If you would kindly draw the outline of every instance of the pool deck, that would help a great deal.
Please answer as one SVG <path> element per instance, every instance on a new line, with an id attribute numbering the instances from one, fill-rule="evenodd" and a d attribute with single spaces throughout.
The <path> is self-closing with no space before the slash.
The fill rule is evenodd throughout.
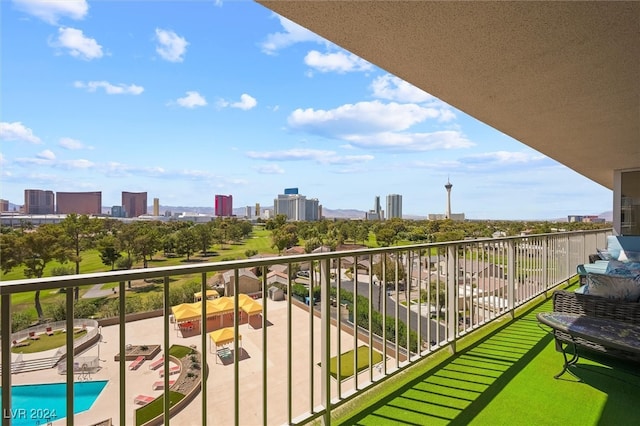
<path id="1" fill-rule="evenodd" d="M 239 365 L 240 391 L 239 424 L 262 424 L 262 379 L 263 361 L 267 366 L 268 396 L 267 424 L 287 424 L 287 301 L 277 302 L 268 300 L 267 315 L 269 323 L 267 330 L 268 341 L 265 362 L 263 356 L 262 328 L 253 329 L 248 323 L 240 325 L 243 352 Z M 312 406 L 319 404 L 320 368 L 316 365 L 320 359 L 320 344 L 314 344 L 313 364 L 309 359 L 311 328 L 308 312 L 294 306 L 292 310 L 292 387 L 294 416 L 310 411 Z M 107 384 L 90 410 L 75 415 L 75 424 L 90 425 L 111 418 L 115 426 L 119 421 L 118 401 L 120 396 L 119 375 L 119 364 L 113 360 L 118 351 L 119 325 L 102 327 L 102 342 L 77 356 L 100 356 L 100 370 L 90 375 L 90 380 L 108 380 Z M 202 354 L 210 368 L 207 383 L 207 417 L 206 424 L 225 425 L 234 423 L 234 363 L 222 363 L 208 346 Z M 158 355 L 152 360 L 147 360 L 135 370 L 127 369 L 131 361 L 127 361 L 126 382 L 126 424 L 134 424 L 134 410 L 141 406 L 134 404 L 136 395 L 147 395 L 155 397 L 162 394 L 163 390 L 153 390 L 153 383 L 161 379 L 158 370 L 151 370 L 148 365 L 162 356 Z M 163 340 L 163 317 L 126 323 L 126 342 L 135 345 L 161 344 Z M 13 374 L 11 384 L 54 383 L 64 382 L 64 376 L 57 373 L 57 368 L 32 372 Z M 202 398 L 200 392 L 188 407 L 170 419 L 172 425 L 185 425 L 202 424 Z M 198 332 L 193 336 L 185 338 L 170 324 L 170 343 L 188 346 L 193 345 L 201 351 L 201 336 Z M 353 348 L 353 336 L 343 331 L 341 335 L 343 352 Z M 313 325 L 314 336 L 320 336 L 320 320 L 314 316 Z M 353 387 L 353 379 L 341 382 L 342 393 Z M 311 400 L 309 385 L 311 373 L 314 378 L 314 401 Z M 67 423 L 62 419 L 52 424 L 60 426 Z M 332 327 L 332 342 L 336 339 L 336 329 Z M 365 381 L 366 372 L 362 375 L 361 381 Z M 39 352 L 38 357 L 49 356 Z M 388 360 L 389 369 L 392 361 Z M 333 387 L 336 392 L 336 381 Z"/>

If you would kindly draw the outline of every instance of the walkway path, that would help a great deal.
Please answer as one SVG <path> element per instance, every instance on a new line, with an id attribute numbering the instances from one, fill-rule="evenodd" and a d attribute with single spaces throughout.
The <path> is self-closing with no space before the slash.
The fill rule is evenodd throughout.
<path id="1" fill-rule="evenodd" d="M 86 299 L 93 298 L 104 297 L 113 294 L 113 290 L 109 289 L 107 290 L 103 290 L 102 288 L 103 284 L 97 284 L 93 286 L 81 297 Z"/>

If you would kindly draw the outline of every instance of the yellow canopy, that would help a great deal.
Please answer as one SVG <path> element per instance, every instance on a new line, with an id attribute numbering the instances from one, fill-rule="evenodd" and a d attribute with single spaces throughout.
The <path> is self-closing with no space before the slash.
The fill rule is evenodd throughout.
<path id="1" fill-rule="evenodd" d="M 234 342 L 234 331 L 233 327 L 229 327 L 225 328 L 222 328 L 209 333 L 210 338 L 215 344 L 217 346 L 228 344 Z M 242 340 L 242 336 L 238 334 L 238 340 L 240 341 Z"/>
<path id="2" fill-rule="evenodd" d="M 206 297 L 207 299 L 211 298 L 215 298 L 219 297 L 219 293 L 215 290 L 206 290 Z M 198 293 L 194 293 L 194 299 L 197 300 L 201 300 L 202 298 L 202 292 L 196 292 Z"/>
<path id="3" fill-rule="evenodd" d="M 185 303 L 178 305 L 172 307 L 172 312 L 177 323 L 188 321 L 199 320 L 201 312 L 201 306 L 200 302 L 196 303 Z"/>
<path id="4" fill-rule="evenodd" d="M 202 302 L 197 302 L 193 303 L 185 303 L 171 307 L 175 319 L 177 323 L 188 321 L 200 320 L 201 316 Z M 207 317 L 234 312 L 234 297 L 221 297 L 216 299 L 206 301 L 206 313 Z M 239 308 L 249 315 L 258 314 L 262 312 L 262 306 L 250 297 L 245 294 L 239 294 Z"/>
<path id="5" fill-rule="evenodd" d="M 258 314 L 262 312 L 262 307 L 259 303 L 254 300 L 249 296 L 245 294 L 239 294 L 239 306 L 247 315 L 251 315 Z"/>

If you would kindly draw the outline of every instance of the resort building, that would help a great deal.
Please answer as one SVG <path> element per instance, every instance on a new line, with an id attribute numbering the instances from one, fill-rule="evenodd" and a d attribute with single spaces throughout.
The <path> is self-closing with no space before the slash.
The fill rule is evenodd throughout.
<path id="1" fill-rule="evenodd" d="M 57 192 L 56 195 L 57 202 L 56 207 L 56 213 L 61 214 L 72 214 L 70 213 L 93 215 L 102 215 L 102 194 L 99 190 L 94 192 Z"/>
<path id="2" fill-rule="evenodd" d="M 374 201 L 374 207 L 373 209 L 368 211 L 365 215 L 365 219 L 367 220 L 371 220 L 375 221 L 380 220 L 384 220 L 384 212 L 381 207 L 380 200 L 380 196 L 375 196 Z"/>
<path id="3" fill-rule="evenodd" d="M 53 191 L 48 190 L 26 189 L 24 192 L 24 214 L 51 214 L 55 213 L 55 197 Z M 7 204 L 7 212 L 8 210 L 8 202 Z"/>
<path id="4" fill-rule="evenodd" d="M 126 217 L 132 218 L 147 214 L 147 192 L 128 192 L 122 191 L 122 205 L 125 211 Z"/>
<path id="5" fill-rule="evenodd" d="M 274 201 L 274 215 L 283 214 L 291 221 L 315 221 L 320 220 L 322 213 L 321 206 L 317 198 L 309 199 L 305 196 L 298 193 L 298 188 L 285 189 L 285 194 L 279 194 L 277 198 Z"/>
<path id="6" fill-rule="evenodd" d="M 215 195 L 215 216 L 220 217 L 229 217 L 233 216 L 233 199 L 232 195 Z"/>
<path id="7" fill-rule="evenodd" d="M 386 196 L 386 213 L 388 219 L 397 218 L 402 218 L 402 195 L 396 194 L 391 194 Z"/>

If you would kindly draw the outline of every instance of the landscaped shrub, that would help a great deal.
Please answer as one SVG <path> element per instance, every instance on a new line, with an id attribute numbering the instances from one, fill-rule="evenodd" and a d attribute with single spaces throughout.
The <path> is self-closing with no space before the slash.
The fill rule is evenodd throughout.
<path id="1" fill-rule="evenodd" d="M 66 306 L 64 301 L 57 301 L 44 305 L 44 312 L 46 317 L 50 318 L 54 321 L 61 321 L 66 319 Z"/>
<path id="2" fill-rule="evenodd" d="M 90 318 L 96 315 L 98 311 L 98 307 L 94 304 L 92 300 L 84 299 L 80 299 L 75 303 L 74 310 L 74 318 Z M 66 311 L 65 316 L 66 318 Z"/>
<path id="3" fill-rule="evenodd" d="M 62 266 L 62 265 L 53 268 L 51 274 L 53 276 L 60 276 L 71 275 L 75 274 L 75 270 L 74 267 L 70 266 Z"/>
<path id="4" fill-rule="evenodd" d="M 35 318 L 25 311 L 19 311 L 12 314 L 11 319 L 12 327 L 12 331 L 18 331 L 29 327 L 32 322 Z"/>
<path id="5" fill-rule="evenodd" d="M 150 311 L 160 309 L 162 309 L 164 304 L 163 298 L 163 294 L 159 292 L 155 293 L 149 293 L 144 300 L 144 303 L 143 303 L 145 310 Z"/>

